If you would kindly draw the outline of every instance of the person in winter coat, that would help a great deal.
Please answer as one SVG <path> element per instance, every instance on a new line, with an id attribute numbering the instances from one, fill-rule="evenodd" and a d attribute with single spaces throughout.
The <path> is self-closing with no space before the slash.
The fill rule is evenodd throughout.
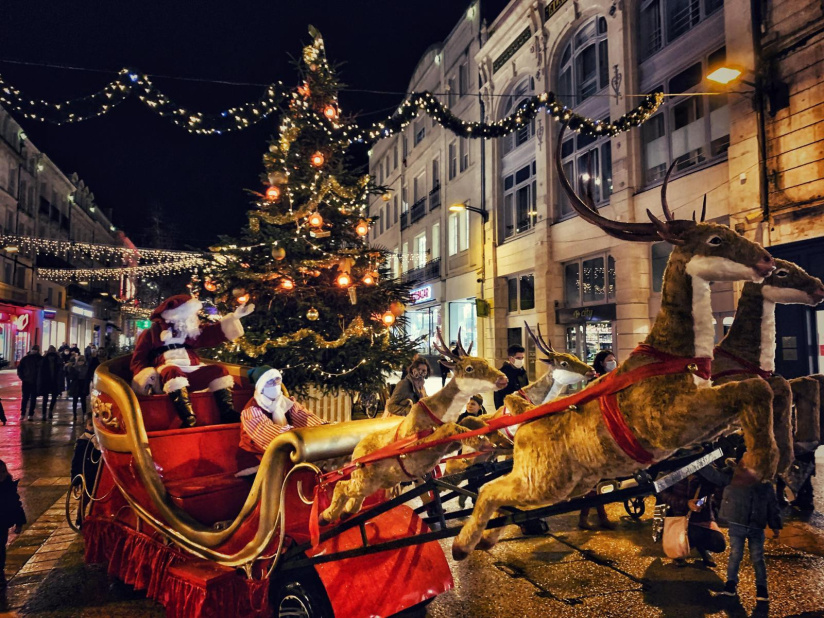
<path id="1" fill-rule="evenodd" d="M 93 419 L 91 415 L 85 415 L 85 422 L 84 431 L 76 441 L 71 466 L 71 485 L 81 487 L 81 507 L 78 511 L 75 523 L 78 528 L 82 528 L 83 514 L 89 501 L 100 463 L 101 453 L 97 446 L 96 437 L 94 433 Z"/>
<path id="2" fill-rule="evenodd" d="M 17 481 L 13 480 L 4 461 L 0 460 L 0 587 L 5 587 L 5 579 L 6 545 L 8 541 L 8 534 L 9 528 L 14 527 L 15 533 L 19 534 L 27 520 L 17 491 Z"/>
<path id="3" fill-rule="evenodd" d="M 40 365 L 43 359 L 41 355 L 39 346 L 35 345 L 31 349 L 28 354 L 21 359 L 17 368 L 17 375 L 21 379 L 22 385 L 21 421 L 25 418 L 27 405 L 29 406 L 28 417 L 30 421 L 33 418 L 38 394 L 37 390 Z"/>
<path id="4" fill-rule="evenodd" d="M 63 364 L 54 346 L 50 346 L 39 367 L 38 382 L 38 391 L 43 397 L 42 417 L 44 421 L 48 411 L 48 419 L 52 418 L 57 399 L 63 390 L 64 382 L 64 371 Z M 49 397 L 51 394 L 51 402 L 49 406 Z"/>
<path id="5" fill-rule="evenodd" d="M 756 600 L 760 602 L 768 602 L 767 574 L 764 556 L 765 528 L 768 524 L 778 538 L 782 523 L 777 497 L 772 483 L 768 481 L 761 481 L 752 468 L 747 465 L 748 459 L 745 454 L 736 468 L 731 483 L 724 490 L 718 517 L 729 524 L 730 551 L 725 589 L 718 594 L 724 596 L 737 596 L 737 587 L 740 565 L 743 555 L 745 542 L 749 544 L 750 558 L 755 572 L 756 584 Z"/>
<path id="6" fill-rule="evenodd" d="M 86 399 L 89 394 L 89 387 L 91 379 L 91 374 L 85 357 L 81 356 L 76 359 L 74 364 L 69 367 L 68 372 L 70 379 L 70 387 L 69 394 L 73 400 L 73 420 L 76 420 L 77 412 L 78 400 L 80 401 L 83 418 L 86 414 Z"/>
<path id="7" fill-rule="evenodd" d="M 240 447 L 251 452 L 262 455 L 270 443 L 278 436 L 293 429 L 323 425 L 324 421 L 306 409 L 293 398 L 286 396 L 282 389 L 282 376 L 279 370 L 265 365 L 248 371 L 249 378 L 255 386 L 255 392 L 241 413 Z"/>
<path id="8" fill-rule="evenodd" d="M 514 393 L 526 386 L 529 380 L 524 366 L 525 360 L 525 348 L 518 344 L 513 344 L 508 349 L 508 359 L 503 364 L 500 369 L 506 376 L 508 380 L 508 384 L 503 388 L 494 392 L 494 404 L 496 410 L 500 409 L 504 404 L 505 397 L 509 394 Z"/>
<path id="9" fill-rule="evenodd" d="M 670 487 L 659 494 L 659 500 L 669 507 L 668 516 L 684 516 L 691 511 L 688 527 L 688 539 L 690 547 L 696 549 L 701 556 L 705 567 L 713 567 L 717 565 L 709 554 L 723 552 L 726 548 L 726 541 L 716 521 L 712 506 L 712 495 L 719 487 L 700 475 L 696 474 L 688 477 Z M 685 561 L 676 558 L 676 564 L 683 565 Z"/>
<path id="10" fill-rule="evenodd" d="M 387 403 L 387 412 L 392 415 L 405 416 L 410 412 L 412 405 L 427 396 L 425 388 L 425 381 L 431 372 L 430 366 L 424 357 L 417 357 L 407 368 L 407 375 L 395 386 Z"/>

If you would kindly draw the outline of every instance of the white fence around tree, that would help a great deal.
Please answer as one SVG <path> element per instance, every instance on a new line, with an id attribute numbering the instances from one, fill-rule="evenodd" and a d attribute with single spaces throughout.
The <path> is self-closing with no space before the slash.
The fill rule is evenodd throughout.
<path id="1" fill-rule="evenodd" d="M 351 414 L 352 400 L 350 396 L 344 393 L 336 395 L 326 395 L 315 389 L 310 389 L 309 397 L 300 399 L 301 404 L 313 413 L 322 419 L 328 422 L 342 422 L 351 420 Z"/>

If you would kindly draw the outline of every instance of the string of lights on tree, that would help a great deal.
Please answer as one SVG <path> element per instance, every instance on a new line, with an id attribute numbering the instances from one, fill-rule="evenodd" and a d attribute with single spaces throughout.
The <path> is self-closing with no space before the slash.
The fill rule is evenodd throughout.
<path id="1" fill-rule="evenodd" d="M 72 269 L 38 268 L 38 276 L 43 279 L 57 282 L 118 280 L 124 277 L 154 277 L 181 273 L 200 269 L 206 264 L 207 260 L 201 257 L 191 257 L 171 262 L 164 262 L 141 266 L 110 268 L 86 268 Z"/>
<path id="2" fill-rule="evenodd" d="M 0 234 L 0 248 L 7 252 L 29 252 L 66 257 L 85 258 L 99 260 L 121 260 L 125 262 L 139 261 L 148 262 L 166 262 L 203 256 L 198 252 L 131 247 L 53 239 L 9 234 Z"/>
<path id="3" fill-rule="evenodd" d="M 253 126 L 275 111 L 287 98 L 280 82 L 267 86 L 263 95 L 257 100 L 213 114 L 193 111 L 178 105 L 156 87 L 145 73 L 124 67 L 111 82 L 93 94 L 59 103 L 32 99 L 0 78 L 0 102 L 21 113 L 25 118 L 58 124 L 78 122 L 105 114 L 134 93 L 152 111 L 192 133 L 208 135 L 216 135 Z M 441 125 L 459 136 L 469 138 L 495 138 L 509 134 L 534 119 L 543 109 L 556 120 L 567 122 L 570 129 L 589 136 L 617 135 L 641 124 L 658 109 L 663 100 L 663 94 L 659 92 L 647 95 L 638 106 L 613 122 L 594 120 L 576 113 L 562 103 L 554 92 L 544 92 L 525 99 L 506 118 L 490 123 L 464 121 L 457 116 L 432 93 L 424 91 L 411 94 L 390 117 L 374 123 L 368 128 L 333 126 L 334 130 L 340 129 L 344 144 L 363 143 L 370 144 L 394 134 L 406 127 L 420 112 L 424 112 Z M 338 115 L 335 106 L 330 106 L 324 113 Z M 332 133 L 326 126 L 319 124 L 314 128 L 321 128 Z"/>
<path id="4" fill-rule="evenodd" d="M 0 102 L 20 113 L 27 119 L 58 124 L 76 123 L 106 114 L 133 94 L 152 111 L 192 133 L 208 135 L 215 135 L 245 129 L 258 123 L 277 109 L 283 99 L 282 84 L 268 85 L 259 99 L 214 114 L 192 111 L 177 104 L 155 86 L 148 75 L 134 69 L 124 68 L 117 73 L 117 77 L 93 94 L 57 103 L 27 97 L 18 89 L 9 84 L 0 75 Z"/>

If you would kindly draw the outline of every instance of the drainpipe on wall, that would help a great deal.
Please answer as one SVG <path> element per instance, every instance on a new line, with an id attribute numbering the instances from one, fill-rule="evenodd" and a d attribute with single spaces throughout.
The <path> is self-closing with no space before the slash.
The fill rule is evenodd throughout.
<path id="1" fill-rule="evenodd" d="M 762 214 L 762 223 L 764 227 L 762 241 L 764 245 L 770 246 L 770 227 L 769 184 L 767 160 L 766 126 L 764 96 L 766 73 L 762 56 L 761 33 L 762 23 L 761 0 L 750 0 L 752 37 L 756 83 L 753 102 L 757 123 L 757 136 L 759 175 L 759 195 Z"/>

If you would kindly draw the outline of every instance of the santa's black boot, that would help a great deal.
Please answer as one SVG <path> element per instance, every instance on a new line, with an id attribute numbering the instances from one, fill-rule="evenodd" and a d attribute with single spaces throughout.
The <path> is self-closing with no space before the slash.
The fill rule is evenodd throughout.
<path id="1" fill-rule="evenodd" d="M 176 412 L 182 421 L 182 427 L 187 428 L 194 427 L 197 422 L 196 416 L 194 414 L 191 403 L 188 390 L 185 386 L 179 390 L 170 392 L 169 396 L 172 402 Z"/>
<path id="2" fill-rule="evenodd" d="M 233 407 L 233 399 L 231 389 L 226 388 L 212 392 L 215 399 L 220 416 L 221 423 L 226 424 L 236 423 L 240 421 L 240 415 Z"/>

